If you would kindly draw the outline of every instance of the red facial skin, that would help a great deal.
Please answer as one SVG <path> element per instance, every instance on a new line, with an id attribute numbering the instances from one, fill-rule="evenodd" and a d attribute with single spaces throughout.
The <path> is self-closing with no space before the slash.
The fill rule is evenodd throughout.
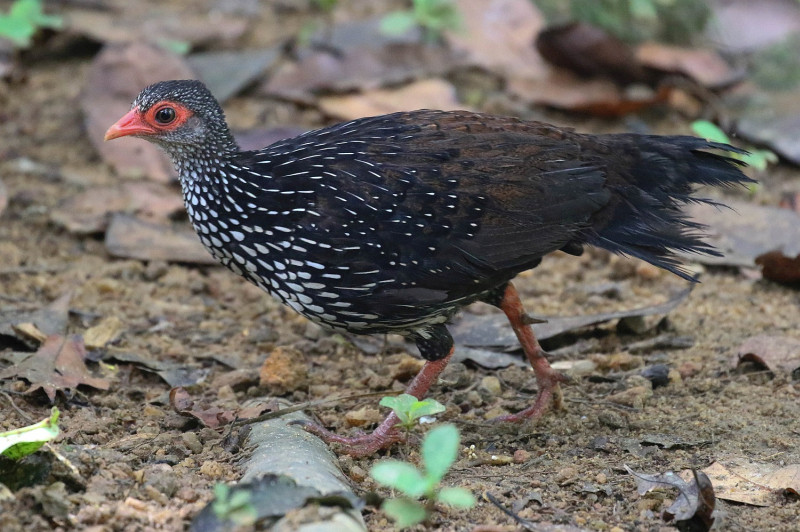
<path id="1" fill-rule="evenodd" d="M 158 134 L 177 129 L 183 125 L 194 114 L 189 109 L 177 103 L 166 101 L 162 101 L 150 107 L 145 113 L 141 113 L 138 107 L 131 110 L 108 129 L 104 137 L 106 141 L 125 136 L 141 136 Z M 156 113 L 167 107 L 171 108 L 175 111 L 174 119 L 166 123 L 159 122 L 156 118 Z"/>

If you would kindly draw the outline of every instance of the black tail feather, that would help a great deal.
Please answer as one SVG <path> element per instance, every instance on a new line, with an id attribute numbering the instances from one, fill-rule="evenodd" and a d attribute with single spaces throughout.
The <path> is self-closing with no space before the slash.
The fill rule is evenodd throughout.
<path id="1" fill-rule="evenodd" d="M 682 265 L 674 251 L 720 256 L 718 252 L 703 240 L 706 227 L 688 219 L 680 207 L 689 203 L 721 204 L 710 199 L 693 195 L 693 185 L 733 186 L 754 182 L 740 170 L 746 165 L 728 154 L 732 153 L 745 154 L 745 150 L 688 136 L 664 137 L 626 135 L 630 150 L 623 157 L 633 157 L 632 165 L 622 173 L 623 179 L 608 184 L 615 194 L 617 200 L 611 215 L 595 228 L 588 238 L 589 243 L 614 252 L 639 258 L 691 281 L 697 281 Z"/>

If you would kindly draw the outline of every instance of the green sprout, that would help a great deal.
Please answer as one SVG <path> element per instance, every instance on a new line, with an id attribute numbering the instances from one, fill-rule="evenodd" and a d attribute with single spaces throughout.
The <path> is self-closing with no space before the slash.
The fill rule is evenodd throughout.
<path id="1" fill-rule="evenodd" d="M 416 27 L 422 28 L 425 42 L 432 43 L 439 42 L 444 31 L 461 29 L 462 23 L 456 4 L 453 0 L 413 0 L 411 9 L 391 12 L 381 20 L 381 31 L 389 35 L 401 35 Z"/>
<path id="2" fill-rule="evenodd" d="M 214 485 L 214 491 L 215 499 L 212 506 L 213 511 L 216 517 L 221 521 L 229 521 L 239 526 L 249 526 L 254 524 L 258 518 L 258 514 L 257 510 L 252 503 L 252 495 L 249 491 L 243 490 L 238 490 L 232 493 L 231 487 L 222 483 Z"/>
<path id="3" fill-rule="evenodd" d="M 446 410 L 445 406 L 433 399 L 418 400 L 416 397 L 408 394 L 402 394 L 395 397 L 383 397 L 379 404 L 392 409 L 399 419 L 399 425 L 403 427 L 408 431 L 417 423 L 420 418 L 437 414 Z"/>
<path id="4" fill-rule="evenodd" d="M 410 463 L 397 460 L 387 460 L 379 462 L 372 468 L 370 474 L 377 482 L 400 492 L 404 496 L 385 500 L 381 508 L 395 521 L 398 528 L 405 528 L 425 521 L 438 502 L 456 508 L 472 508 L 476 503 L 474 496 L 467 489 L 456 487 L 440 487 L 441 481 L 457 458 L 460 440 L 458 429 L 454 425 L 445 424 L 430 431 L 422 442 L 421 455 L 424 468 L 422 471 Z M 425 501 L 419 502 L 422 497 Z"/>
<path id="5" fill-rule="evenodd" d="M 26 48 L 30 46 L 33 37 L 39 29 L 48 28 L 58 29 L 62 27 L 63 21 L 61 17 L 44 14 L 41 0 L 16 0 L 11 6 L 8 13 L 0 13 L 0 38 L 8 39 L 18 48 Z"/>
<path id="6" fill-rule="evenodd" d="M 747 147 L 749 153 L 745 154 L 730 152 L 731 157 L 740 160 L 746 164 L 755 168 L 759 171 L 764 171 L 770 163 L 774 163 L 778 162 L 778 158 L 776 154 L 769 150 L 756 149 Z M 709 121 L 705 120 L 697 120 L 691 124 L 693 132 L 698 136 L 710 141 L 727 144 L 731 144 L 731 140 L 727 134 L 716 125 Z"/>

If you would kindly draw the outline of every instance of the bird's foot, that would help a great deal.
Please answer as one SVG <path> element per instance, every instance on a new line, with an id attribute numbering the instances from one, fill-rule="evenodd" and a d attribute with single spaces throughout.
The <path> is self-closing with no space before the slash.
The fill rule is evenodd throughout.
<path id="1" fill-rule="evenodd" d="M 563 408 L 563 398 L 560 384 L 569 382 L 569 378 L 562 374 L 553 370 L 548 366 L 546 371 L 540 370 L 541 374 L 537 374 L 537 379 L 539 390 L 533 404 L 527 408 L 516 413 L 496 417 L 491 420 L 493 422 L 502 422 L 519 423 L 530 420 L 539 419 L 547 410 L 552 403 L 553 408 L 559 410 Z"/>
<path id="2" fill-rule="evenodd" d="M 308 432 L 317 436 L 328 444 L 335 443 L 339 445 L 342 453 L 355 457 L 362 457 L 371 455 L 380 450 L 388 447 L 395 443 L 405 441 L 405 434 L 401 432 L 397 426 L 398 417 L 392 412 L 372 433 L 351 437 L 345 437 L 332 432 L 318 424 L 308 421 L 294 422 Z"/>

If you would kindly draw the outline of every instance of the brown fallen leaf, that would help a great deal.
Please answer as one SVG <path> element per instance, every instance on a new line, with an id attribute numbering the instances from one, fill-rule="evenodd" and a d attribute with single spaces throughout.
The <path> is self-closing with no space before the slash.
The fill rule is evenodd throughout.
<path id="1" fill-rule="evenodd" d="M 170 41 L 181 41 L 196 47 L 211 45 L 221 47 L 233 45 L 246 31 L 249 23 L 247 19 L 214 10 L 204 10 L 192 9 L 191 3 L 183 12 L 176 4 L 161 4 L 156 17 L 152 10 L 142 9 L 136 2 L 122 2 L 109 9 L 82 9 L 78 4 L 69 10 L 69 31 L 84 35 L 97 42 L 121 44 L 135 42 L 148 42 L 152 44 L 158 44 Z"/>
<path id="2" fill-rule="evenodd" d="M 345 55 L 317 52 L 298 63 L 288 63 L 279 68 L 263 87 L 263 93 L 272 96 L 276 96 L 303 103 L 313 103 L 317 94 L 321 92 L 341 92 L 370 89 L 403 82 L 446 72 L 453 65 L 443 49 L 415 44 L 392 45 L 378 50 L 365 48 L 352 51 Z M 434 63 L 441 66 L 436 68 L 429 66 Z"/>
<path id="3" fill-rule="evenodd" d="M 664 513 L 664 518 L 667 522 L 674 520 L 679 529 L 702 532 L 709 531 L 715 520 L 713 516 L 715 505 L 715 492 L 709 477 L 702 472 L 692 470 L 690 480 L 685 480 L 679 475 L 673 472 L 652 475 L 635 472 L 625 464 L 625 469 L 637 479 L 637 492 L 642 495 L 656 488 L 673 488 L 678 489 L 679 495 Z"/>
<path id="4" fill-rule="evenodd" d="M 217 263 L 203 247 L 197 236 L 190 228 L 180 229 L 175 229 L 170 226 L 147 222 L 125 214 L 114 214 L 105 235 L 105 246 L 110 254 L 117 257 L 132 258 L 142 260 L 160 260 L 164 261 L 212 265 Z"/>
<path id="5" fill-rule="evenodd" d="M 184 208 L 180 193 L 175 189 L 159 183 L 138 181 L 124 183 L 118 186 L 95 187 L 65 199 L 50 213 L 51 220 L 71 232 L 77 234 L 91 234 L 103 232 L 107 227 L 111 214 L 115 212 L 124 212 L 141 216 L 151 220 L 165 222 Z"/>
<path id="6" fill-rule="evenodd" d="M 37 343 L 42 343 L 48 335 L 61 334 L 65 332 L 68 320 L 70 300 L 72 296 L 72 292 L 67 292 L 51 303 L 46 307 L 30 312 L 18 312 L 13 309 L 0 311 L 0 335 L 13 336 L 23 340 L 33 339 Z"/>
<path id="7" fill-rule="evenodd" d="M 109 125 L 109 117 L 121 116 L 130 109 L 130 104 L 142 88 L 157 81 L 168 79 L 190 79 L 196 77 L 181 57 L 156 47 L 139 42 L 132 44 L 120 44 L 105 47 L 94 59 L 88 73 L 86 84 L 81 99 L 81 106 L 85 119 L 87 132 L 90 140 L 103 159 L 122 175 L 133 177 L 145 176 L 156 181 L 165 182 L 171 180 L 173 175 L 172 164 L 157 147 L 140 139 L 133 139 L 125 143 L 103 142 L 103 136 Z"/>
<path id="8" fill-rule="evenodd" d="M 318 101 L 318 105 L 325 113 L 343 120 L 349 120 L 361 117 L 425 108 L 430 109 L 453 110 L 466 108 L 457 99 L 455 87 L 448 82 L 440 79 L 431 79 L 414 82 L 396 89 L 378 89 L 353 95 L 321 97 Z"/>
<path id="9" fill-rule="evenodd" d="M 766 279 L 780 283 L 789 284 L 800 283 L 800 254 L 794 257 L 786 256 L 782 251 L 774 250 L 763 254 L 755 258 L 755 263 L 761 267 L 762 271 L 762 276 Z"/>
<path id="10" fill-rule="evenodd" d="M 460 0 L 457 5 L 462 18 L 463 30 L 448 33 L 446 39 L 451 48 L 466 56 L 465 61 L 510 79 L 545 79 L 549 74 L 550 69 L 533 45 L 536 37 L 544 26 L 544 18 L 531 0 Z"/>
<path id="11" fill-rule="evenodd" d="M 43 390 L 52 403 L 55 399 L 56 392 L 60 391 L 65 394 L 69 394 L 80 385 L 86 385 L 106 391 L 110 385 L 108 379 L 92 377 L 85 364 L 86 351 L 82 338 L 78 335 L 67 337 L 60 335 L 52 335 L 47 337 L 44 343 L 37 352 L 33 353 L 15 365 L 0 372 L 0 379 L 20 378 L 29 382 L 30 386 L 25 393 L 31 393 L 39 389 Z"/>
<path id="12" fill-rule="evenodd" d="M 792 374 L 800 369 L 800 339 L 783 336 L 760 335 L 745 340 L 738 349 L 732 364 L 737 366 L 743 362 L 754 362 L 773 372 L 782 372 L 788 374 Z"/>
<path id="13" fill-rule="evenodd" d="M 501 348 L 505 350 L 512 350 L 519 348 L 519 342 L 512 330 L 508 327 L 506 318 L 501 314 L 473 315 L 465 312 L 454 320 L 450 330 L 457 345 L 480 348 Z M 579 316 L 544 316 L 545 322 L 532 324 L 535 335 L 541 340 L 552 338 L 563 333 L 625 317 L 661 315 L 669 313 L 691 294 L 691 287 L 671 295 L 668 301 L 660 304 L 622 311 Z"/>
<path id="14" fill-rule="evenodd" d="M 236 418 L 235 411 L 223 409 L 217 406 L 212 406 L 205 408 L 197 407 L 194 401 L 186 389 L 182 387 L 176 387 L 171 389 L 169 394 L 170 404 L 175 412 L 188 417 L 192 417 L 198 420 L 205 426 L 213 429 L 223 425 L 231 424 Z"/>
<path id="15" fill-rule="evenodd" d="M 88 349 L 99 349 L 116 340 L 120 333 L 123 326 L 121 319 L 116 316 L 110 316 L 105 318 L 97 324 L 89 328 L 83 335 L 85 344 Z"/>
<path id="16" fill-rule="evenodd" d="M 718 89 L 728 86 L 742 78 L 742 72 L 731 67 L 717 52 L 707 49 L 688 48 L 666 45 L 661 43 L 649 42 L 641 45 L 636 49 L 634 59 L 644 67 L 656 70 L 666 75 L 673 74 L 682 74 L 709 89 Z"/>
<path id="17" fill-rule="evenodd" d="M 513 77 L 507 80 L 507 91 L 532 104 L 545 106 L 604 117 L 617 117 L 636 112 L 667 101 L 672 90 L 668 87 L 663 87 L 656 91 L 642 85 L 634 85 L 629 91 L 624 91 L 615 83 L 610 80 L 597 78 L 589 79 L 582 78 L 564 69 L 553 68 L 545 79 L 526 79 Z"/>
<path id="18" fill-rule="evenodd" d="M 712 42 L 721 49 L 734 54 L 749 53 L 785 39 L 789 35 L 800 31 L 800 6 L 795 2 L 787 2 L 783 0 L 760 0 L 756 2 L 749 0 L 728 0 L 721 2 L 709 2 L 714 23 L 708 25 L 707 36 L 708 42 Z"/>
<path id="19" fill-rule="evenodd" d="M 745 458 L 735 458 L 719 462 L 715 462 L 703 470 L 713 482 L 718 498 L 758 506 L 770 506 L 778 504 L 782 501 L 784 493 L 800 494 L 800 464 L 792 464 L 781 467 L 774 464 L 753 462 Z"/>
<path id="20" fill-rule="evenodd" d="M 685 254 L 686 258 L 692 261 L 718 265 L 752 267 L 757 257 L 779 248 L 787 256 L 793 256 L 800 253 L 800 214 L 786 209 L 756 205 L 742 201 L 726 200 L 726 204 L 731 208 L 722 208 L 707 204 L 689 204 L 686 209 L 692 221 L 708 226 L 710 235 L 707 239 L 709 243 L 719 250 L 724 256 L 718 257 L 707 255 Z"/>

